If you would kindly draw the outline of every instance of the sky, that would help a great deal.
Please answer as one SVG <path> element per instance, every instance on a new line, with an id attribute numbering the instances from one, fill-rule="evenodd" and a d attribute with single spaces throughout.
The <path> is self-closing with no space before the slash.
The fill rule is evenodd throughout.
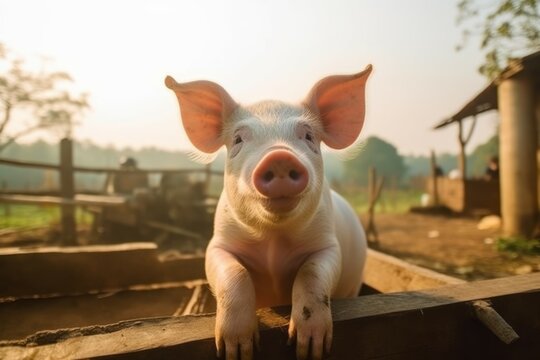
<path id="1" fill-rule="evenodd" d="M 456 126 L 433 132 L 433 125 L 456 112 L 488 83 L 477 71 L 483 57 L 476 41 L 471 41 L 464 50 L 456 53 L 455 48 L 461 39 L 462 29 L 456 25 L 457 0 L 436 1 L 430 0 L 387 1 L 381 0 L 228 0 L 170 1 L 114 0 L 0 0 L 0 41 L 12 52 L 28 59 L 45 59 L 46 69 L 66 71 L 74 78 L 76 91 L 88 92 L 91 109 L 86 111 L 74 133 L 76 140 L 89 140 L 98 144 L 137 148 L 150 146 L 171 150 L 192 148 L 181 126 L 177 101 L 174 94 L 163 85 L 164 76 L 170 75 L 180 82 L 204 79 L 220 83 L 238 103 L 245 104 L 267 99 L 300 102 L 318 80 L 328 75 L 357 73 L 371 63 L 374 69 L 366 90 L 366 119 L 361 138 L 376 135 L 392 143 L 405 155 L 428 154 L 430 150 L 456 153 L 458 149 Z M 494 113 L 480 117 L 468 150 L 485 141 L 495 133 L 498 121 Z"/>

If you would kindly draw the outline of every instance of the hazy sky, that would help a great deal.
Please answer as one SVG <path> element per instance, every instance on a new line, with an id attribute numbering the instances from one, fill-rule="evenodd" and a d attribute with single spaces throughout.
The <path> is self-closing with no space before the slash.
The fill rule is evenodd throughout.
<path id="1" fill-rule="evenodd" d="M 102 0 L 85 1 L 63 0 L 0 0 L 0 41 L 14 52 L 26 57 L 47 56 L 49 68 L 67 71 L 75 80 L 78 88 L 90 94 L 91 109 L 75 132 L 76 139 L 89 139 L 96 143 L 138 147 L 153 146 L 169 149 L 187 148 L 188 144 L 180 124 L 178 107 L 175 97 L 163 84 L 164 75 L 170 74 L 178 81 L 206 79 L 220 83 L 241 104 L 271 98 L 294 102 L 302 100 L 315 82 L 327 75 L 359 72 L 370 62 L 375 68 L 368 83 L 366 124 L 362 136 L 377 135 L 395 144 L 402 154 L 427 154 L 430 150 L 457 152 L 456 128 L 432 131 L 433 124 L 455 112 L 488 82 L 475 71 L 483 58 L 475 40 L 462 53 L 454 50 L 461 37 L 461 31 L 456 24 L 456 0 L 363 1 L 281 0 L 174 1 Z M 469 150 L 492 135 L 497 124 L 495 115 L 480 119 Z"/>

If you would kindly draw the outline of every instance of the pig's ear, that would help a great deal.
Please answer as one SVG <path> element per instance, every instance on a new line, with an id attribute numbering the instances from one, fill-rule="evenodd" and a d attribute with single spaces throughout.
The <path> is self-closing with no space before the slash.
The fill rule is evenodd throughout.
<path id="1" fill-rule="evenodd" d="M 333 76 L 327 77 L 318 82 L 312 89 L 305 103 L 309 110 L 322 121 L 324 129 L 323 141 L 330 147 L 336 149 L 343 149 L 354 143 L 363 127 L 365 111 L 365 85 L 373 66 L 368 65 L 364 71 L 353 75 Z"/>
<path id="2" fill-rule="evenodd" d="M 181 114 L 182 122 L 188 136 L 193 145 L 202 152 L 208 153 L 212 153 L 218 150 L 223 144 L 223 140 L 221 136 L 223 125 L 223 121 L 231 115 L 238 106 L 226 91 L 218 84 L 208 81 L 197 81 L 186 83 L 177 83 L 172 77 L 167 76 L 165 80 L 165 85 L 170 89 L 174 91 L 179 102 Z"/>

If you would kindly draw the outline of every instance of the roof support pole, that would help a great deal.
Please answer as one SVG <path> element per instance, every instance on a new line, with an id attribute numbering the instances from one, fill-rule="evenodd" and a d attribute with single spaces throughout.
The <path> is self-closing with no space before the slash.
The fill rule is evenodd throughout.
<path id="1" fill-rule="evenodd" d="M 525 74 L 521 74 L 502 81 L 498 87 L 498 99 L 500 119 L 500 155 L 501 213 L 503 221 L 504 232 L 510 236 L 520 236 L 527 237 L 531 236 L 537 221 L 538 206 L 537 187 L 537 166 L 536 162 L 537 140 L 537 122 L 535 118 L 535 97 L 532 79 Z"/>
<path id="2" fill-rule="evenodd" d="M 466 147 L 470 140 L 474 131 L 476 125 L 477 119 L 476 115 L 473 115 L 473 120 L 470 127 L 467 136 L 464 135 L 463 123 L 463 119 L 458 121 L 458 142 L 460 147 L 460 151 L 458 165 L 463 180 L 467 179 L 467 170 L 466 151 Z"/>
<path id="3" fill-rule="evenodd" d="M 537 91 L 536 96 L 536 102 L 535 106 L 536 108 L 536 115 L 537 137 L 537 149 L 536 153 L 537 169 L 537 195 L 539 214 L 540 216 L 540 91 Z M 539 224 L 536 225 L 540 225 L 540 222 Z"/>

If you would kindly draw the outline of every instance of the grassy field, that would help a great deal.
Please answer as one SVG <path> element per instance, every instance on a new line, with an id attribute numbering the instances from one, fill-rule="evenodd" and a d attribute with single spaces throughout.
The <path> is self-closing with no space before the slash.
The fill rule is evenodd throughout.
<path id="1" fill-rule="evenodd" d="M 379 213 L 404 213 L 408 212 L 411 206 L 419 206 L 421 197 L 423 192 L 419 190 L 407 189 L 387 189 L 383 188 L 382 192 L 375 209 Z M 346 188 L 339 191 L 349 202 L 358 214 L 363 214 L 367 213 L 369 205 L 369 198 L 367 188 L 359 188 L 349 189 Z"/>
<path id="2" fill-rule="evenodd" d="M 0 229 L 22 229 L 40 227 L 45 227 L 58 224 L 60 220 L 60 208 L 56 206 L 21 205 L 6 204 L 0 204 Z M 91 215 L 78 209 L 76 216 L 77 223 L 89 224 L 91 221 Z"/>

